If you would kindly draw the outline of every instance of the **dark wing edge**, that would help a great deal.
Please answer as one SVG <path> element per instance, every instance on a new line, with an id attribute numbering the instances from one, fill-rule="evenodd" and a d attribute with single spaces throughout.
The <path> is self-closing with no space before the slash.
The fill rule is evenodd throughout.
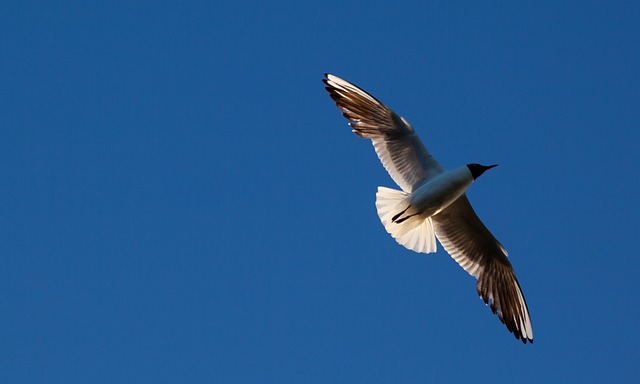
<path id="1" fill-rule="evenodd" d="M 470 204 L 465 194 L 440 213 L 432 218 L 437 237 L 442 245 L 455 261 L 469 273 L 478 279 L 476 287 L 479 297 L 490 307 L 492 311 L 515 337 L 525 343 L 533 343 L 533 332 L 528 307 L 513 268 L 507 257 L 507 252 L 481 221 Z"/>
<path id="2" fill-rule="evenodd" d="M 440 173 L 445 170 L 433 157 L 428 151 L 409 123 L 384 104 L 368 93 L 355 85 L 331 74 L 325 74 L 323 81 L 330 96 L 349 123 L 354 133 L 360 137 L 372 139 L 375 150 L 383 165 L 393 179 L 404 191 L 409 192 L 419 183 Z"/>

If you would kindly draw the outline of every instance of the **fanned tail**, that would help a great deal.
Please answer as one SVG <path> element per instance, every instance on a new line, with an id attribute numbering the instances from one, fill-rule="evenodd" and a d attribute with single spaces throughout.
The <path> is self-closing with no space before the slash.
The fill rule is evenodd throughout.
<path id="1" fill-rule="evenodd" d="M 411 250 L 420 253 L 432 253 L 436 252 L 436 244 L 435 235 L 430 218 L 425 218 L 418 215 L 406 215 L 402 217 L 410 208 L 410 203 L 411 195 L 405 192 L 383 187 L 378 187 L 378 191 L 376 195 L 376 206 L 380 219 L 388 233 L 400 244 Z"/>

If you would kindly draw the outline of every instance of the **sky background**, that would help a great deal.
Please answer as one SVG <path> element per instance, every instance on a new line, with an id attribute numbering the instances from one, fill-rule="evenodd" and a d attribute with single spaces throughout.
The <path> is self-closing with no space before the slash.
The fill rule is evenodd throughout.
<path id="1" fill-rule="evenodd" d="M 638 233 L 640 86 L 640 4 L 636 2 L 548 2 L 226 1 L 167 2 L 2 1 L 0 9 L 0 383 L 222 383 L 629 382 L 640 381 L 636 334 L 640 315 Z M 532 346 L 516 340 L 475 294 L 475 281 L 440 248 L 435 255 L 416 254 L 395 243 L 380 223 L 374 206 L 376 186 L 396 187 L 377 159 L 370 143 L 355 136 L 324 90 L 321 78 L 326 71 L 358 84 L 409 120 L 437 160 L 450 169 L 466 163 L 502 164 L 475 182 L 468 194 L 478 214 L 508 250 L 529 305 L 536 339 Z"/>

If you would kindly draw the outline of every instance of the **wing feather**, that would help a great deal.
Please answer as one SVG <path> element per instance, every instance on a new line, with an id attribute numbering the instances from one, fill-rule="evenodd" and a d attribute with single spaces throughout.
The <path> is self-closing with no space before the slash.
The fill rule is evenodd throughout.
<path id="1" fill-rule="evenodd" d="M 445 249 L 461 267 L 478 279 L 476 288 L 480 297 L 516 337 L 524 342 L 533 342 L 533 334 L 530 316 L 526 302 L 512 266 L 503 247 L 480 220 L 465 194 L 439 214 L 431 218 L 438 239 Z"/>
<path id="2" fill-rule="evenodd" d="M 374 148 L 383 165 L 394 181 L 404 192 L 411 192 L 416 186 L 440 173 L 446 170 L 433 157 L 428 151 L 409 123 L 371 95 L 358 87 L 342 79 L 327 73 L 323 81 L 326 85 L 326 89 L 353 129 L 354 133 L 360 137 L 372 139 Z"/>

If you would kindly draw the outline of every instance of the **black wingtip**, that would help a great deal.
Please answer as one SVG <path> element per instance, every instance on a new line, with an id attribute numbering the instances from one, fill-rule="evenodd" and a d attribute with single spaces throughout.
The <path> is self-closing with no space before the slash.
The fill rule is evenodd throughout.
<path id="1" fill-rule="evenodd" d="M 523 336 L 522 335 L 521 339 L 523 343 L 524 344 L 528 344 L 526 343 L 533 344 L 533 339 L 529 339 Z"/>

